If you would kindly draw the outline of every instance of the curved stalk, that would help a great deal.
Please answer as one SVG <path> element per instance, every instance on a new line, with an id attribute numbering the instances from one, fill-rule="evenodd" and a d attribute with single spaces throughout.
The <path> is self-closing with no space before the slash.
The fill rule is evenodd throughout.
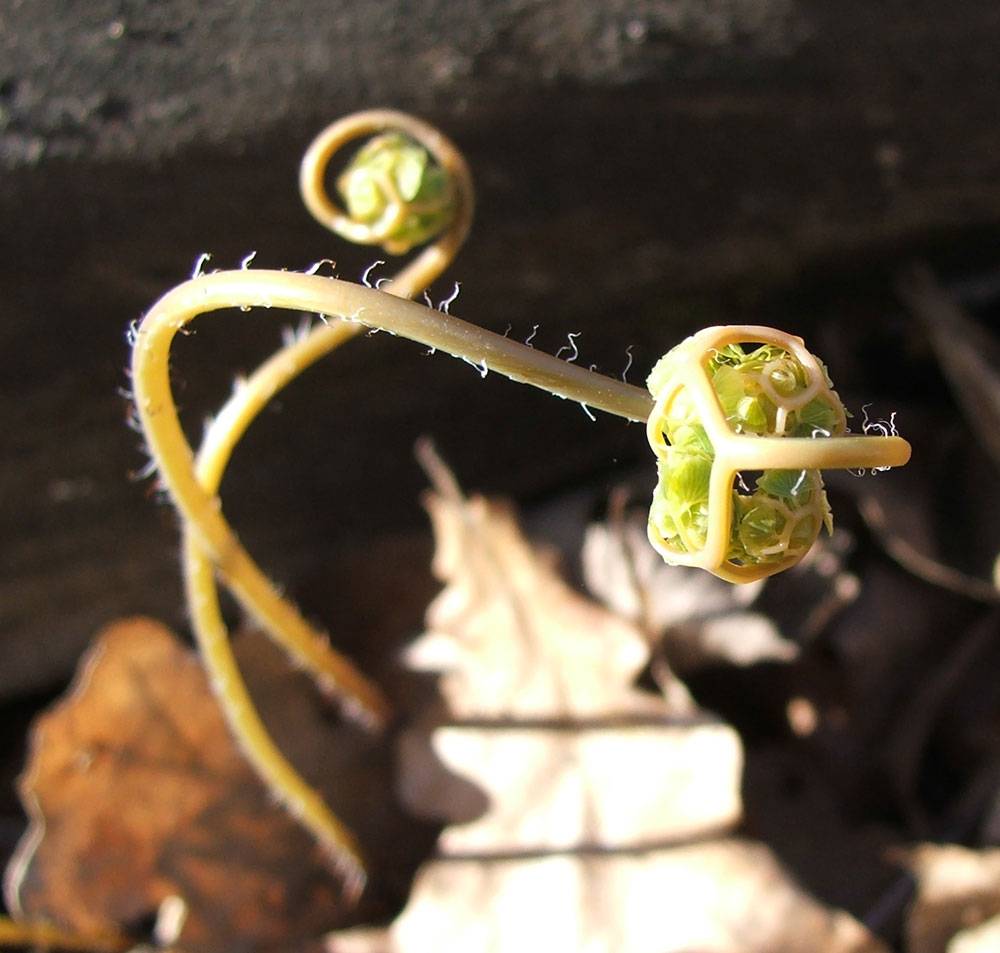
<path id="1" fill-rule="evenodd" d="M 328 644 L 278 591 L 245 551 L 222 514 L 217 493 L 228 460 L 242 434 L 274 394 L 326 353 L 367 327 L 378 327 L 456 354 L 483 369 L 493 369 L 600 408 L 642 420 L 651 402 L 647 392 L 597 375 L 434 310 L 399 300 L 432 280 L 451 259 L 468 230 L 472 207 L 471 186 L 463 160 L 438 134 L 427 144 L 429 127 L 399 114 L 382 111 L 336 122 L 320 136 L 304 160 L 301 187 L 307 203 L 320 220 L 343 233 L 345 216 L 322 192 L 323 166 L 348 138 L 395 125 L 424 141 L 456 181 L 457 206 L 451 227 L 394 278 L 384 284 L 389 294 L 333 279 L 284 272 L 239 270 L 202 276 L 173 289 L 151 308 L 137 334 L 132 360 L 136 408 L 163 481 L 184 520 L 184 577 L 192 626 L 234 736 L 269 787 L 318 838 L 356 889 L 363 883 L 363 859 L 355 839 L 277 749 L 258 716 L 233 657 L 213 580 L 217 573 L 256 621 L 329 691 L 339 694 L 350 712 L 371 725 L 384 723 L 391 709 L 379 690 Z M 168 360 L 173 335 L 199 314 L 225 307 L 256 306 L 291 308 L 323 315 L 326 321 L 279 351 L 243 383 L 209 426 L 196 460 L 180 427 L 169 383 Z M 348 320 L 329 321 L 325 316 L 340 315 Z"/>
<path id="2" fill-rule="evenodd" d="M 359 893 L 364 881 L 363 853 L 351 831 L 335 816 L 319 793 L 313 789 L 283 755 L 260 718 L 237 665 L 219 603 L 215 580 L 216 568 L 191 522 L 184 522 L 182 556 L 185 589 L 192 625 L 215 691 L 234 737 L 266 785 L 296 818 L 313 833 L 344 876 L 348 893 Z M 306 338 L 294 341 L 265 362 L 227 403 L 209 426 L 195 460 L 194 472 L 205 493 L 216 494 L 235 445 L 269 400 L 308 366 L 356 333 L 354 327 L 340 322 L 313 329 Z M 280 600 L 287 610 L 285 620 L 268 619 L 265 630 L 301 666 L 312 674 L 323 691 L 342 694 L 349 712 L 375 726 L 386 722 L 392 709 L 378 688 L 364 677 L 303 619 L 292 604 Z"/>
<path id="3" fill-rule="evenodd" d="M 246 553 L 222 514 L 216 491 L 229 456 L 245 428 L 273 395 L 317 359 L 364 327 L 377 327 L 412 338 L 518 380 L 526 381 L 565 397 L 636 420 L 643 420 L 652 401 L 646 391 L 596 374 L 434 310 L 374 290 L 333 279 L 284 272 L 243 270 L 213 274 L 189 281 L 165 295 L 147 315 L 138 332 L 132 358 L 135 405 L 153 458 L 158 462 L 161 477 L 184 521 L 185 579 L 192 622 L 230 726 L 262 777 L 317 836 L 355 886 L 363 883 L 363 862 L 356 841 L 282 756 L 260 722 L 233 659 L 214 588 L 213 571 L 223 578 L 237 599 L 272 636 L 320 678 L 321 684 L 346 698 L 349 709 L 378 724 L 390 711 L 379 690 L 320 638 Z M 196 461 L 180 425 L 169 381 L 169 353 L 173 337 L 197 316 L 216 309 L 257 305 L 294 309 L 344 318 L 315 328 L 308 337 L 282 350 L 251 376 L 217 418 Z"/>
<path id="4" fill-rule="evenodd" d="M 153 306 L 138 330 L 133 355 L 133 373 L 142 378 L 142 387 L 137 386 L 137 407 L 145 425 L 147 418 L 153 429 L 152 438 L 162 437 L 174 444 L 170 452 L 182 449 L 183 437 L 175 441 L 159 431 L 168 429 L 155 419 L 163 407 L 170 416 L 175 409 L 170 393 L 168 370 L 169 347 L 174 335 L 199 315 L 226 308 L 272 307 L 343 319 L 371 329 L 381 329 L 453 355 L 486 372 L 496 372 L 519 382 L 531 384 L 558 396 L 635 421 L 646 421 L 654 401 L 646 390 L 589 370 L 438 311 L 373 289 L 336 279 L 274 270 L 241 270 L 220 272 L 189 280 L 166 294 Z"/>
<path id="5" fill-rule="evenodd" d="M 280 752 L 259 718 L 233 656 L 216 591 L 215 574 L 244 579 L 250 590 L 235 594 L 270 635 L 329 692 L 340 692 L 350 713 L 376 727 L 388 719 L 391 707 L 378 688 L 364 677 L 276 591 L 239 544 L 231 530 L 216 525 L 212 533 L 231 555 L 217 567 L 196 528 L 199 513 L 207 513 L 202 500 L 184 523 L 183 557 L 185 585 L 192 625 L 213 684 L 233 734 L 267 786 L 318 839 L 345 875 L 348 891 L 360 891 L 365 878 L 361 851 L 352 835 Z M 472 185 L 466 164 L 457 149 L 434 129 L 404 114 L 382 110 L 353 115 L 331 125 L 318 136 L 304 161 L 300 184 L 304 200 L 314 214 L 342 235 L 351 220 L 327 197 L 323 180 L 326 164 L 347 141 L 390 126 L 401 127 L 426 148 L 449 177 L 453 198 L 449 226 L 389 283 L 389 293 L 408 296 L 434 281 L 455 255 L 468 233 L 474 202 Z M 237 442 L 268 401 L 308 366 L 364 328 L 359 324 L 318 324 L 306 334 L 293 339 L 255 371 L 233 395 L 207 429 L 194 466 L 195 478 L 212 499 L 208 509 L 221 510 L 216 496 L 225 468 Z M 164 470 L 164 459 L 150 446 L 153 457 Z M 163 478 L 171 493 L 173 470 Z"/>

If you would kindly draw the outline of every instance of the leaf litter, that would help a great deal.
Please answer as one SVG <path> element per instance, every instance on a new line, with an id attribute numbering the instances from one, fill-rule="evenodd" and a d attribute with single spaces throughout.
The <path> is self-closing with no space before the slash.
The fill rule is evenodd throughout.
<path id="1" fill-rule="evenodd" d="M 846 913 L 828 909 L 797 886 L 766 846 L 730 836 L 740 816 L 741 745 L 733 729 L 696 707 L 686 692 L 675 687 L 664 696 L 635 687 L 650 654 L 641 630 L 574 592 L 559 578 L 550 554 L 535 551 L 522 537 L 510 508 L 481 498 L 463 499 L 449 476 L 432 467 L 439 490 L 427 499 L 438 545 L 433 568 L 447 585 L 428 610 L 427 631 L 407 653 L 411 664 L 438 672 L 442 702 L 423 728 L 403 737 L 400 774 L 404 801 L 413 810 L 458 822 L 443 829 L 436 856 L 419 871 L 407 907 L 388 929 L 341 932 L 328 937 L 328 953 L 496 950 L 694 951 L 722 953 L 796 951 L 882 951 L 884 946 Z M 434 755 L 446 770 L 434 773 Z"/>
<path id="2" fill-rule="evenodd" d="M 440 464 L 427 502 L 438 542 L 433 569 L 446 585 L 427 611 L 427 630 L 404 654 L 410 669 L 435 674 L 438 700 L 400 735 L 395 783 L 408 813 L 444 824 L 435 853 L 419 868 L 403 912 L 387 927 L 344 928 L 387 918 L 385 902 L 349 910 L 339 883 L 307 836 L 264 791 L 229 738 L 197 659 L 161 626 L 148 620 L 124 620 L 99 636 L 67 698 L 37 720 L 20 794 L 33 823 L 5 877 L 8 906 L 18 917 L 95 935 L 132 930 L 159 912 L 175 914 L 175 931 L 159 941 L 178 950 L 306 950 L 321 942 L 329 953 L 542 949 L 677 953 L 832 953 L 889 949 L 855 919 L 809 894 L 766 845 L 740 836 L 744 749 L 734 729 L 699 707 L 674 673 L 659 671 L 660 692 L 648 688 L 652 630 L 637 606 L 600 607 L 562 582 L 554 555 L 525 541 L 510 506 L 476 497 L 466 500 Z M 344 733 L 327 712 L 307 725 L 288 714 L 314 693 L 297 673 L 284 683 L 281 660 L 260 644 L 241 654 L 280 742 L 297 760 L 373 846 L 373 884 L 413 849 L 407 821 L 390 795 L 384 752 Z M 954 897 L 936 898 L 929 849 L 920 848 L 912 864 L 922 888 L 906 927 L 907 953 L 979 953 L 997 948 L 995 858 L 982 856 L 984 887 L 954 876 Z M 759 594 L 733 600 L 720 591 L 695 598 L 713 624 L 728 617 L 732 628 L 696 644 L 693 664 L 797 663 L 800 645 L 775 628 L 741 648 L 737 635 L 758 614 Z M 686 623 L 676 604 L 661 617 L 659 635 Z"/>
<path id="3" fill-rule="evenodd" d="M 184 906 L 175 947 L 189 951 L 290 949 L 339 924 L 355 921 L 357 913 L 345 899 L 342 885 L 308 835 L 266 791 L 232 741 L 197 656 L 161 624 L 138 617 L 113 624 L 98 636 L 66 697 L 34 722 L 28 763 L 18 785 L 31 824 L 7 870 L 4 890 L 8 908 L 23 922 L 50 922 L 84 935 L 139 930 L 165 902 Z M 311 730 L 272 674 L 269 696 L 285 708 L 285 734 L 296 732 L 307 746 Z M 377 779 L 377 758 L 372 758 L 369 773 Z M 323 730 L 328 747 L 331 741 L 327 724 Z M 341 749 L 351 748 L 341 732 Z"/>

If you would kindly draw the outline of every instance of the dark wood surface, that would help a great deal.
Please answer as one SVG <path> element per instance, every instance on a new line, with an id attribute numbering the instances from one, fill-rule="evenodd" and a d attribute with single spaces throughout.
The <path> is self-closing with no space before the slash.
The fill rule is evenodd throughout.
<path id="1" fill-rule="evenodd" d="M 126 327 L 209 250 L 219 268 L 234 265 L 254 249 L 262 266 L 300 268 L 333 256 L 343 277 L 360 275 L 373 253 L 342 248 L 306 217 L 294 190 L 297 159 L 317 128 L 352 108 L 380 104 L 412 109 L 439 123 L 468 153 L 481 196 L 473 238 L 434 297 L 463 282 L 452 313 L 524 339 L 538 323 L 536 345 L 554 351 L 580 331 L 581 360 L 617 375 L 633 350 L 636 383 L 662 351 L 699 324 L 762 318 L 834 342 L 902 334 L 889 289 L 896 265 L 918 252 L 959 271 L 988 265 L 1000 222 L 1000 14 L 994 1 L 964 0 L 946 6 L 752 0 L 735 4 L 470 3 L 231 4 L 171 2 L 121 4 L 13 5 L 0 14 L 0 402 L 0 640 L 0 693 L 12 694 L 62 679 L 96 628 L 121 614 L 142 611 L 183 627 L 176 562 L 177 534 L 171 511 L 151 498 L 151 483 L 129 478 L 144 461 L 125 419 Z M 422 530 L 421 475 L 409 449 L 418 435 L 432 434 L 466 486 L 532 499 L 644 458 L 642 431 L 607 418 L 593 425 L 573 407 L 383 337 L 354 343 L 297 383 L 246 439 L 224 489 L 227 512 L 267 567 L 289 582 L 376 536 Z M 276 343 L 283 317 L 271 313 L 213 317 L 180 343 L 174 369 L 191 434 L 227 394 L 234 372 L 251 369 Z"/>

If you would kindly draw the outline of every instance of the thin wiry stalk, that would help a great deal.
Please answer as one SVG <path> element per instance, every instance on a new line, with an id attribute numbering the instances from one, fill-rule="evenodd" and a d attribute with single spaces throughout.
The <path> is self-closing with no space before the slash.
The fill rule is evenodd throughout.
<path id="1" fill-rule="evenodd" d="M 281 754 L 261 722 L 233 657 L 214 582 L 218 575 L 256 622 L 325 688 L 343 698 L 347 710 L 374 727 L 385 723 L 391 708 L 379 689 L 328 643 L 279 592 L 244 549 L 224 517 L 217 493 L 226 465 L 239 439 L 270 399 L 311 364 L 360 331 L 376 326 L 459 356 L 477 366 L 530 382 L 585 404 L 643 420 L 652 402 L 645 391 L 592 373 L 434 310 L 402 300 L 430 284 L 451 260 L 468 231 L 473 201 L 468 171 L 458 151 L 437 132 L 404 115 L 379 110 L 335 123 L 315 141 L 304 161 L 300 184 L 309 209 L 328 226 L 355 239 L 364 238 L 327 196 L 322 181 L 327 162 L 349 138 L 398 127 L 426 146 L 455 184 L 455 214 L 447 231 L 379 291 L 316 275 L 249 269 L 201 275 L 169 292 L 152 307 L 135 335 L 132 371 L 136 411 L 161 480 L 184 521 L 184 574 L 191 622 L 231 730 L 266 783 L 331 854 L 355 889 L 363 883 L 364 867 L 360 846 L 323 801 Z M 256 306 L 290 309 L 323 316 L 323 322 L 285 346 L 242 383 L 211 424 L 196 459 L 181 428 L 169 381 L 169 355 L 173 337 L 194 318 L 213 310 Z"/>
<path id="2" fill-rule="evenodd" d="M 265 630 L 326 688 L 342 695 L 349 709 L 374 726 L 385 723 L 391 708 L 378 688 L 362 676 L 279 593 L 243 549 L 222 516 L 217 491 L 229 459 L 239 439 L 274 394 L 315 361 L 364 328 L 360 325 L 341 322 L 320 323 L 303 336 L 294 337 L 240 386 L 209 427 L 193 467 L 194 492 L 185 472 L 191 449 L 178 446 L 176 414 L 167 382 L 165 412 L 155 409 L 157 389 L 148 390 L 142 366 L 155 349 L 141 339 L 155 324 L 154 320 L 136 338 L 136 409 L 163 481 L 184 519 L 184 574 L 192 625 L 232 732 L 267 785 L 318 838 L 345 873 L 348 885 L 357 891 L 363 885 L 364 867 L 358 842 L 282 755 L 260 720 L 235 661 L 219 605 L 214 574 L 219 573 Z M 391 126 L 404 127 L 413 138 L 432 146 L 435 160 L 448 171 L 455 188 L 455 211 L 448 229 L 412 261 L 392 282 L 391 293 L 409 295 L 433 281 L 452 259 L 468 232 L 473 206 L 471 182 L 462 155 L 438 133 L 413 118 L 382 110 L 353 116 L 332 125 L 317 138 L 302 168 L 301 189 L 311 210 L 325 203 L 334 213 L 326 223 L 338 231 L 344 231 L 322 182 L 326 164 L 347 141 Z M 174 429 L 163 447 L 157 438 L 166 415 L 173 416 Z M 146 320 L 171 311 L 155 306 Z M 171 335 L 158 339 L 169 349 Z M 167 316 L 166 327 L 179 326 Z"/>

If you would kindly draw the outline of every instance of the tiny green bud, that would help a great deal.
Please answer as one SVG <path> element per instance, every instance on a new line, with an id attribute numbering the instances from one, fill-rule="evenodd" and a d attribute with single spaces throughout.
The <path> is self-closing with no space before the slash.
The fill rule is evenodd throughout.
<path id="1" fill-rule="evenodd" d="M 823 527 L 832 531 L 832 517 L 820 473 L 820 467 L 851 467 L 872 459 L 906 462 L 910 447 L 899 438 L 845 437 L 847 415 L 822 363 L 795 337 L 767 327 L 708 328 L 678 345 L 656 364 L 647 382 L 656 403 L 646 425 L 649 442 L 657 456 L 659 481 L 653 495 L 648 528 L 651 542 L 668 563 L 699 566 L 733 582 L 748 582 L 792 566 L 808 552 Z M 740 471 L 760 473 L 751 490 Z"/>
<path id="2" fill-rule="evenodd" d="M 349 216 L 355 221 L 370 227 L 372 240 L 393 254 L 404 254 L 414 246 L 429 240 L 449 223 L 455 208 L 454 190 L 450 178 L 421 145 L 398 132 L 387 132 L 372 138 L 358 152 L 338 179 L 337 185 Z"/>
<path id="3" fill-rule="evenodd" d="M 836 428 L 843 432 L 844 411 L 820 363 L 824 392 L 817 395 L 808 372 L 790 352 L 775 344 L 764 344 L 747 352 L 735 342 L 709 352 L 703 366 L 729 430 L 738 435 L 771 436 L 831 436 Z M 766 470 L 753 491 L 733 490 L 733 509 L 727 551 L 728 560 L 742 566 L 768 565 L 800 557 L 811 547 L 829 510 L 818 471 Z M 667 550 L 692 554 L 706 545 L 709 487 L 715 452 L 695 403 L 683 391 L 677 394 L 659 425 L 668 445 L 655 495 L 657 519 L 662 522 L 652 528 Z M 663 357 L 651 373 L 650 380 L 659 387 L 675 375 L 686 352 L 683 345 Z"/>

